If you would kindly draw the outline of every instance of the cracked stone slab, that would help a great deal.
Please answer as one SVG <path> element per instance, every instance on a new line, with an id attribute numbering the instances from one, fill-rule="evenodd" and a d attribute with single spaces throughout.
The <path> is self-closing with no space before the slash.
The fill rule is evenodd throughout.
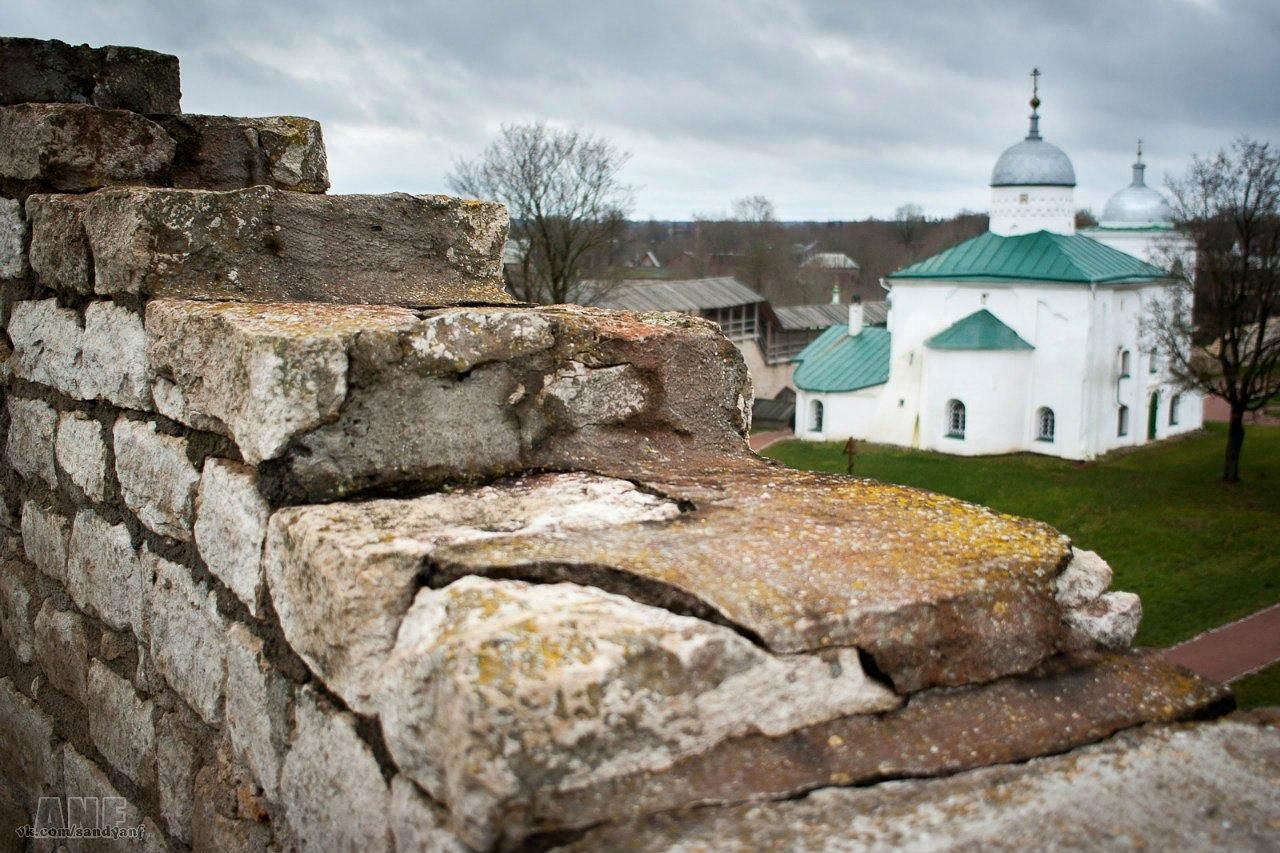
<path id="1" fill-rule="evenodd" d="M 249 465 L 279 458 L 282 484 L 292 500 L 326 499 L 389 486 L 434 486 L 449 481 L 502 476 L 530 468 L 589 468 L 594 461 L 688 445 L 730 448 L 742 445 L 740 402 L 747 390 L 747 373 L 737 352 L 710 323 L 674 315 L 639 315 L 575 308 L 457 308 L 424 315 L 393 307 L 335 307 L 312 304 L 253 305 L 156 300 L 147 307 L 148 356 L 158 378 L 153 389 L 160 412 L 187 425 L 232 436 Z"/>
<path id="2" fill-rule="evenodd" d="M 538 802 L 543 813 L 557 816 L 560 826 L 586 826 L 608 819 L 620 820 L 689 806 L 787 798 L 830 785 L 864 785 L 884 778 L 941 776 L 985 766 L 1060 753 L 1104 738 L 1135 725 L 1211 716 L 1227 707 L 1228 691 L 1150 654 L 1108 654 L 1090 665 L 1058 660 L 1033 675 L 1010 677 L 987 684 L 958 688 L 936 688 L 912 695 L 901 709 L 877 716 L 851 716 L 801 728 L 777 738 L 752 733 L 679 762 L 663 774 L 634 773 L 570 794 L 554 791 Z"/>
<path id="3" fill-rule="evenodd" d="M 180 90 L 179 63 L 176 56 L 134 47 L 73 45 L 57 40 L 5 37 L 0 39 L 0 104 L 45 103 L 80 103 L 147 114 L 175 113 L 179 111 Z"/>
<path id="4" fill-rule="evenodd" d="M 1048 526 L 928 492 L 871 481 L 792 471 L 743 456 L 724 456 L 719 471 L 694 469 L 685 482 L 666 482 L 658 472 L 639 478 L 660 493 L 690 501 L 697 508 L 672 525 L 621 525 L 577 539 L 525 533 L 439 546 L 431 555 L 437 583 L 470 574 L 536 580 L 563 580 L 587 568 L 600 576 L 597 585 L 626 584 L 637 577 L 651 589 L 669 589 L 756 636 L 775 652 L 800 652 L 852 645 L 867 652 L 900 693 L 935 685 L 958 685 L 1027 671 L 1060 649 L 1066 632 L 1053 590 L 1053 581 L 1070 556 L 1067 540 Z M 675 456 L 669 467 L 694 464 Z"/>
<path id="5" fill-rule="evenodd" d="M 270 597 L 287 640 L 320 678 L 358 713 L 374 713 L 382 663 L 395 643 L 395 635 L 423 579 L 425 563 L 435 548 L 447 542 L 482 540 L 524 530 L 544 531 L 557 536 L 599 531 L 618 524 L 661 521 L 680 514 L 677 505 L 641 491 L 629 482 L 578 474 L 532 476 L 507 483 L 405 500 L 392 499 L 288 508 L 275 512 L 270 521 L 265 557 Z"/>
<path id="6" fill-rule="evenodd" d="M 399 769 L 450 809 L 450 827 L 477 849 L 520 840 L 538 825 L 554 825 L 556 815 L 537 808 L 547 799 L 590 791 L 623 775 L 661 773 L 675 762 L 752 731 L 773 738 L 841 715 L 891 712 L 902 700 L 863 673 L 855 649 L 832 650 L 818 655 L 774 656 L 727 628 L 575 584 L 533 585 L 466 577 L 440 590 L 422 589 L 404 620 L 385 672 L 385 692 L 378 703 L 388 747 Z"/>
<path id="7" fill-rule="evenodd" d="M 187 114 L 153 117 L 176 141 L 176 150 L 172 178 L 174 187 L 211 190 L 230 190 L 262 185 L 293 191 L 323 193 L 328 189 L 327 159 L 319 123 L 311 119 L 292 116 L 249 118 Z"/>
<path id="8" fill-rule="evenodd" d="M 11 195 L 53 191 L 83 192 L 116 185 L 161 185 L 167 182 L 175 151 L 174 140 L 158 124 L 137 113 L 78 104 L 25 104 L 0 107 L 0 185 Z"/>
<path id="9" fill-rule="evenodd" d="M 232 191 L 181 189 L 115 188 L 96 192 L 81 212 L 65 206 L 49 213 L 80 213 L 87 249 L 93 259 L 94 291 L 101 295 L 129 294 L 151 298 L 435 306 L 477 303 L 508 304 L 512 301 L 502 288 L 500 255 L 507 231 L 507 214 L 501 205 L 434 195 L 317 195 L 258 186 Z"/>
<path id="10" fill-rule="evenodd" d="M 1229 719 L 1221 722 L 1140 729 L 1068 754 L 972 771 L 941 779 L 888 782 L 866 788 L 828 788 L 793 801 L 694 810 L 658 815 L 589 832 L 559 850 L 691 851 L 972 849 L 1008 851 L 1038 849 L 1270 850 L 1280 844 L 1280 799 L 1275 796 L 1276 779 L 1280 776 L 1280 729 Z"/>

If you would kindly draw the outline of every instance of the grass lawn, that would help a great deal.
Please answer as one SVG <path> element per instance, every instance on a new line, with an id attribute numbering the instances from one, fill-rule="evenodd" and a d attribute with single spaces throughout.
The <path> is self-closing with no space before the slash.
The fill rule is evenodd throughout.
<path id="1" fill-rule="evenodd" d="M 1280 664 L 1275 664 L 1232 683 L 1231 688 L 1235 696 L 1239 708 L 1244 709 L 1263 707 L 1280 706 Z"/>
<path id="2" fill-rule="evenodd" d="M 937 491 L 1015 514 L 1042 520 L 1071 536 L 1077 546 L 1099 552 L 1115 570 L 1114 588 L 1138 592 L 1146 610 L 1137 643 L 1164 647 L 1280 601 L 1280 427 L 1248 427 L 1241 464 L 1243 482 L 1230 486 L 1220 480 L 1226 425 L 1212 424 L 1202 433 L 1083 464 L 1029 454 L 968 458 L 861 443 L 856 470 L 858 475 Z M 789 441 L 771 445 L 763 454 L 794 468 L 840 473 L 846 470 L 840 444 Z"/>

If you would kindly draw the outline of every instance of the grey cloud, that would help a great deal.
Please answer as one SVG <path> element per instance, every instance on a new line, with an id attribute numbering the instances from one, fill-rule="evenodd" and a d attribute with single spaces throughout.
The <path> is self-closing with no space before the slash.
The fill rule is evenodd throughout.
<path id="1" fill-rule="evenodd" d="M 910 200 L 937 214 L 985 207 L 988 170 L 1001 150 L 1025 133 L 1030 65 L 1044 68 L 1044 130 L 1076 163 L 1080 203 L 1098 206 L 1126 181 L 1134 137 L 1148 138 L 1152 177 L 1184 170 L 1190 153 L 1214 151 L 1242 132 L 1280 141 L 1280 91 L 1277 86 L 1280 5 L 1262 0 L 1187 0 L 857 3 L 702 0 L 698 2 L 373 2 L 281 0 L 270 2 L 101 3 L 48 1 L 0 11 L 0 28 L 11 33 L 99 43 L 132 43 L 177 53 L 182 56 L 186 110 L 248 114 L 295 113 L 319 118 L 325 125 L 335 191 L 441 190 L 453 159 L 478 152 L 502 122 L 540 119 L 594 129 L 635 153 L 626 178 L 640 187 L 636 215 L 670 217 L 726 209 L 733 197 L 765 191 L 788 218 L 847 218 L 886 214 Z"/>

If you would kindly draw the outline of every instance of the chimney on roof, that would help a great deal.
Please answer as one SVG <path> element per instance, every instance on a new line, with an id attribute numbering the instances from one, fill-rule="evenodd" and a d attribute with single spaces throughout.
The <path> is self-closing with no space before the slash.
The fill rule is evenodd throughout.
<path id="1" fill-rule="evenodd" d="M 841 301 L 841 296 L 839 284 L 836 283 L 832 285 L 831 300 L 831 304 L 838 305 Z"/>
<path id="2" fill-rule="evenodd" d="M 863 308 L 860 298 L 855 296 L 849 306 L 848 335 L 853 336 L 859 335 L 863 328 Z"/>

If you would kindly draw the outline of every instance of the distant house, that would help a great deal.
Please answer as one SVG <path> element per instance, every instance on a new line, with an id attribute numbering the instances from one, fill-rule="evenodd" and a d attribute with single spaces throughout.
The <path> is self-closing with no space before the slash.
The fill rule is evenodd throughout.
<path id="1" fill-rule="evenodd" d="M 648 280 L 634 279 L 598 286 L 599 295 L 591 301 L 601 307 L 641 311 L 676 311 L 699 316 L 717 323 L 742 354 L 752 378 L 756 399 L 773 399 L 785 390 L 794 390 L 790 377 L 794 370 L 793 357 L 826 329 L 847 317 L 846 308 L 838 305 L 793 306 L 775 309 L 759 294 L 731 276 L 678 280 Z"/>
<path id="2" fill-rule="evenodd" d="M 627 263 L 627 267 L 637 268 L 660 269 L 663 265 L 652 251 L 646 251 Z"/>
<path id="3" fill-rule="evenodd" d="M 846 254 L 831 252 L 811 253 L 800 265 L 799 274 L 801 279 L 810 289 L 825 293 L 833 288 L 838 288 L 839 302 L 846 303 L 859 293 L 860 265 Z"/>

